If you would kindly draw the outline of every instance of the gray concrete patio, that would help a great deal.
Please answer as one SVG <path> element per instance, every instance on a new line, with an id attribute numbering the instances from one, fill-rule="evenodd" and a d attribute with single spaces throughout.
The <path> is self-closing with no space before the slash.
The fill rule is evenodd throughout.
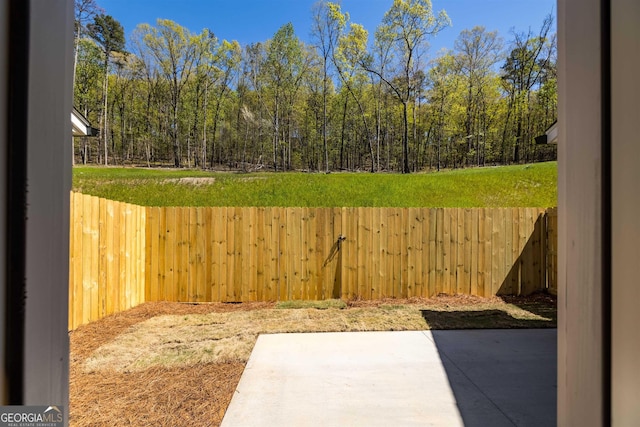
<path id="1" fill-rule="evenodd" d="M 556 424 L 556 329 L 540 330 L 478 330 L 290 334 L 263 335 L 259 337 L 222 424 L 226 427 L 243 426 L 537 426 L 552 426 Z"/>

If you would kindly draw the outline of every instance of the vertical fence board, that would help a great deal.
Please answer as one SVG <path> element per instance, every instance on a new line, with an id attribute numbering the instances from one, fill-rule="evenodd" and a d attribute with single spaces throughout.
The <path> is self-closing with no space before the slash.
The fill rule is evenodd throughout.
<path id="1" fill-rule="evenodd" d="M 350 293 L 351 279 L 350 271 L 351 259 L 351 249 L 354 237 L 350 225 L 352 215 L 350 214 L 351 208 L 341 208 L 341 231 L 344 238 L 343 242 L 341 244 L 341 251 L 340 276 L 341 280 L 340 293 L 340 298 L 347 299 L 351 297 Z"/>
<path id="2" fill-rule="evenodd" d="M 68 310 L 67 315 L 68 329 L 71 330 L 75 328 L 73 316 L 74 308 L 73 306 L 75 301 L 75 278 L 74 265 L 76 261 L 75 258 L 75 242 L 74 223 L 76 218 L 76 214 L 74 210 L 74 193 L 70 191 L 70 195 L 69 236 L 69 284 L 70 284 L 68 292 Z"/>
<path id="3" fill-rule="evenodd" d="M 307 241 L 307 237 L 309 222 L 306 208 L 299 208 L 299 218 L 300 222 L 299 233 L 296 239 L 297 244 L 299 248 L 299 252 L 295 257 L 297 268 L 297 273 L 296 278 L 299 285 L 298 295 L 301 300 L 307 300 L 311 299 L 309 295 L 308 283 L 308 268 L 306 259 L 308 255 Z"/>
<path id="4" fill-rule="evenodd" d="M 229 217 L 230 213 L 228 207 L 220 207 L 220 238 L 220 247 L 219 251 L 220 259 L 219 279 L 220 287 L 219 291 L 220 301 L 225 302 L 230 301 L 229 297 L 229 293 L 233 291 L 232 285 L 229 282 L 230 276 L 230 272 L 232 269 L 232 264 L 229 263 L 231 252 L 233 249 L 231 248 L 232 242 L 229 241 L 230 225 L 231 223 Z"/>
<path id="5" fill-rule="evenodd" d="M 392 274 L 393 280 L 393 297 L 402 298 L 403 296 L 402 267 L 402 255 L 403 251 L 402 242 L 402 216 L 400 208 L 392 208 L 393 216 L 393 243 L 392 262 L 393 270 Z"/>
<path id="6" fill-rule="evenodd" d="M 505 210 L 508 218 L 507 222 L 511 222 L 511 230 L 507 224 L 505 232 L 512 242 L 511 251 L 506 251 L 505 268 L 509 275 L 509 288 L 504 290 L 510 293 L 519 294 L 522 283 L 522 256 L 525 243 L 522 238 L 522 234 L 527 228 L 527 224 L 522 214 L 524 211 L 520 208 L 510 208 Z"/>
<path id="7" fill-rule="evenodd" d="M 181 289 L 186 281 L 184 278 L 186 274 L 185 265 L 186 260 L 183 256 L 183 234 L 189 230 L 185 229 L 184 220 L 184 208 L 178 207 L 174 209 L 175 219 L 174 233 L 173 256 L 174 273 L 173 280 L 173 285 L 174 301 L 183 301 L 181 293 Z"/>
<path id="8" fill-rule="evenodd" d="M 380 208 L 371 208 L 371 225 L 369 255 L 371 264 L 368 273 L 368 280 L 370 281 L 371 297 L 375 299 L 380 298 L 383 291 L 383 283 L 381 279 L 380 268 L 381 235 Z"/>
<path id="9" fill-rule="evenodd" d="M 248 264 L 245 264 L 243 271 L 243 286 L 248 288 L 247 301 L 257 301 L 257 247 L 256 230 L 257 226 L 256 222 L 257 218 L 256 213 L 257 209 L 253 207 L 250 208 L 243 208 L 243 215 L 245 218 L 245 223 L 244 227 L 245 231 L 245 236 L 248 238 L 244 245 L 245 251 L 245 255 L 248 255 Z"/>
<path id="10" fill-rule="evenodd" d="M 292 281 L 290 269 L 290 260 L 292 249 L 288 238 L 289 232 L 288 228 L 290 225 L 290 214 L 287 209 L 279 207 L 278 209 L 279 237 L 279 245 L 278 270 L 279 274 L 278 291 L 278 300 L 285 301 L 291 298 L 291 293 Z"/>
<path id="11" fill-rule="evenodd" d="M 159 243 L 159 252 L 160 258 L 158 261 L 158 266 L 160 270 L 158 274 L 160 294 L 164 294 L 164 298 L 168 301 L 177 301 L 175 279 L 177 275 L 175 261 L 177 244 L 176 215 L 176 208 L 173 207 L 160 210 L 162 213 L 159 226 L 162 237 Z"/>
<path id="12" fill-rule="evenodd" d="M 355 236 L 356 236 L 355 245 L 356 254 L 354 267 L 355 271 L 355 279 L 354 294 L 363 299 L 368 299 L 369 293 L 367 291 L 366 276 L 367 230 L 367 209 L 360 207 L 354 209 L 354 221 L 356 225 Z"/>
<path id="13" fill-rule="evenodd" d="M 124 288 L 125 298 L 125 308 L 128 309 L 132 307 L 135 299 L 135 276 L 133 268 L 133 247 L 135 232 L 135 223 L 133 219 L 133 207 L 129 205 L 125 205 L 125 224 L 126 222 L 125 231 L 125 270 L 126 268 Z"/>
<path id="14" fill-rule="evenodd" d="M 557 288 L 558 280 L 557 276 L 558 262 L 558 219 L 557 208 L 553 208 L 548 211 L 547 222 L 548 225 L 546 243 L 547 241 L 548 248 L 546 260 L 547 266 L 546 270 L 548 278 L 547 279 L 549 292 L 554 295 L 557 295 Z"/>
<path id="15" fill-rule="evenodd" d="M 307 286 L 309 290 L 309 295 L 314 297 L 315 300 L 323 300 L 323 288 L 321 280 L 321 265 L 324 259 L 322 256 L 324 249 L 318 244 L 322 245 L 324 237 L 320 240 L 318 238 L 319 216 L 321 212 L 325 210 L 324 208 L 318 209 L 307 208 L 307 216 L 309 219 L 306 238 L 307 252 L 306 260 L 307 270 Z"/>
<path id="16" fill-rule="evenodd" d="M 112 201 L 111 205 L 113 209 L 113 230 L 112 234 L 113 244 L 113 248 L 111 252 L 113 259 L 109 274 L 109 281 L 111 288 L 110 294 L 111 298 L 111 304 L 113 308 L 113 312 L 118 312 L 124 310 L 120 306 L 120 286 L 119 286 L 121 279 L 120 264 L 121 252 L 121 229 L 122 225 L 121 218 L 121 203 L 116 201 Z"/>
<path id="17" fill-rule="evenodd" d="M 500 238 L 504 233 L 505 225 L 501 214 L 501 210 L 497 208 L 491 209 L 492 217 L 492 226 L 491 245 L 492 249 L 491 258 L 492 262 L 490 270 L 492 273 L 491 290 L 491 294 L 495 295 L 500 288 L 504 279 L 503 271 L 504 245 Z"/>
<path id="18" fill-rule="evenodd" d="M 406 287 L 407 297 L 411 297 L 416 295 L 416 263 L 418 254 L 417 253 L 417 240 L 418 234 L 417 227 L 418 223 L 416 209 L 414 208 L 409 208 L 405 210 L 406 215 L 404 228 L 406 232 L 405 237 L 406 241 L 404 246 L 406 255 L 405 257 L 406 261 L 405 270 L 406 268 L 406 273 L 407 283 Z"/>
<path id="19" fill-rule="evenodd" d="M 196 249 L 197 241 L 197 208 L 193 207 L 185 208 L 187 215 L 186 217 L 188 220 L 186 227 L 187 233 L 185 236 L 183 249 L 186 249 L 187 266 L 187 280 L 185 284 L 186 293 L 183 301 L 192 301 L 195 296 L 197 287 L 197 264 L 196 260 L 197 248 Z"/>
<path id="20" fill-rule="evenodd" d="M 266 250 L 265 243 L 266 230 L 265 225 L 265 207 L 258 207 L 255 212 L 256 220 L 255 252 L 255 283 L 254 287 L 256 294 L 256 301 L 265 301 L 265 273 L 268 264 L 265 259 Z"/>
<path id="21" fill-rule="evenodd" d="M 137 305 L 141 299 L 140 296 L 140 284 L 142 281 L 140 277 L 141 270 L 139 267 L 140 257 L 138 257 L 138 249 L 140 240 L 142 233 L 140 232 L 142 224 L 142 219 L 139 214 L 140 208 L 139 206 L 132 206 L 132 211 L 131 224 L 132 228 L 131 233 L 131 251 L 130 255 L 131 275 L 133 277 L 132 284 L 132 295 L 130 303 L 130 307 L 133 307 Z"/>
<path id="22" fill-rule="evenodd" d="M 343 267 L 344 261 L 343 240 L 340 244 L 336 244 L 340 238 L 344 238 L 345 231 L 343 218 L 344 214 L 344 209 L 340 208 L 333 208 L 332 211 L 331 225 L 333 230 L 330 243 L 332 248 L 335 243 L 337 250 L 334 260 L 334 264 L 330 271 L 333 277 L 330 280 L 330 293 L 333 298 L 340 298 L 343 286 L 342 282 L 343 278 Z"/>
<path id="23" fill-rule="evenodd" d="M 264 295 L 263 300 L 272 301 L 277 300 L 277 262 L 279 249 L 275 236 L 278 236 L 278 225 L 272 208 L 265 208 L 264 212 L 265 218 L 265 246 L 266 250 L 265 259 L 265 269 L 263 286 L 264 290 L 263 291 Z"/>
<path id="24" fill-rule="evenodd" d="M 408 282 L 408 251 L 407 249 L 409 240 L 408 213 L 408 208 L 398 208 L 399 218 L 399 239 L 398 256 L 400 264 L 399 270 L 400 278 L 400 294 L 402 298 L 407 298 L 409 293 Z"/>
<path id="25" fill-rule="evenodd" d="M 470 295 L 478 295 L 478 289 L 479 277 L 478 270 L 480 252 L 479 247 L 480 247 L 479 224 L 479 210 L 473 209 L 471 212 L 471 245 L 470 252 L 471 250 L 470 271 Z"/>
<path id="26" fill-rule="evenodd" d="M 203 232 L 205 256 L 202 257 L 202 267 L 204 271 L 203 274 L 203 288 L 202 292 L 204 293 L 203 301 L 208 302 L 213 301 L 212 296 L 212 274 L 213 252 L 213 247 L 214 243 L 213 236 L 213 225 L 214 227 L 212 208 L 208 207 L 203 208 Z"/>
<path id="27" fill-rule="evenodd" d="M 430 209 L 426 208 L 422 208 L 419 210 L 421 221 L 421 229 L 419 237 L 420 248 L 419 265 L 419 271 L 418 275 L 419 283 L 419 297 L 429 297 L 430 294 L 428 286 L 429 274 L 429 263 L 430 257 L 429 250 L 430 228 L 429 219 L 430 221 Z"/>
<path id="28" fill-rule="evenodd" d="M 221 261 L 220 265 L 221 283 L 221 301 L 226 302 L 234 302 L 233 291 L 234 293 L 233 284 L 234 253 L 233 230 L 233 220 L 234 212 L 232 207 L 223 207 L 221 213 L 222 228 L 221 243 Z"/>
<path id="29" fill-rule="evenodd" d="M 243 208 L 239 207 L 235 207 L 233 215 L 234 245 L 234 250 L 233 254 L 234 260 L 234 266 L 233 283 L 232 281 L 234 299 L 239 302 L 245 300 L 245 295 L 243 294 L 242 283 L 244 266 L 243 245 L 249 236 L 244 236 L 244 227 L 245 219 L 243 216 Z"/>
<path id="30" fill-rule="evenodd" d="M 203 221 L 204 215 L 201 207 L 191 208 L 190 220 L 191 218 L 190 230 L 191 234 L 190 239 L 190 259 L 192 267 L 190 289 L 190 293 L 188 301 L 196 302 L 200 302 L 204 301 L 205 290 L 204 275 L 204 263 L 207 255 L 205 250 L 206 246 L 205 239 L 205 233 Z"/>
<path id="31" fill-rule="evenodd" d="M 457 271 L 458 235 L 458 219 L 457 221 L 458 212 L 458 208 L 447 209 L 448 213 L 449 231 L 449 253 L 447 270 L 449 274 L 448 282 L 449 284 L 449 291 L 446 293 L 453 294 L 457 294 Z"/>
<path id="32" fill-rule="evenodd" d="M 137 279 L 138 279 L 136 267 L 137 259 L 136 261 L 137 232 L 138 222 L 136 216 L 137 207 L 129 204 L 129 209 L 127 237 L 128 248 L 127 259 L 127 266 L 128 270 L 127 275 L 130 281 L 126 284 L 129 291 L 128 305 L 127 309 L 135 306 L 137 299 Z"/>
<path id="33" fill-rule="evenodd" d="M 126 294 L 125 292 L 126 280 L 126 215 L 125 208 L 126 204 L 119 202 L 115 202 L 114 205 L 116 218 L 114 218 L 118 225 L 116 234 L 114 234 L 114 245 L 118 244 L 114 248 L 114 253 L 116 256 L 116 273 L 115 282 L 117 289 L 117 298 L 115 305 L 118 311 L 126 310 Z"/>
<path id="34" fill-rule="evenodd" d="M 515 291 L 512 270 L 515 269 L 519 269 L 514 259 L 514 235 L 513 231 L 514 227 L 514 221 L 513 208 L 509 208 L 503 217 L 505 222 L 504 251 L 505 256 L 502 267 L 503 267 L 504 275 L 506 279 L 505 286 L 503 289 L 503 293 L 509 294 Z"/>
<path id="35" fill-rule="evenodd" d="M 387 298 L 392 296 L 391 273 L 388 269 L 388 263 L 390 248 L 390 232 L 388 211 L 385 209 L 378 209 L 379 215 L 380 247 L 378 252 L 379 256 L 378 263 L 378 279 L 381 283 L 379 285 L 380 291 L 379 296 L 382 298 Z"/>
<path id="36" fill-rule="evenodd" d="M 222 231 L 221 208 L 217 207 L 210 208 L 212 225 L 211 223 L 211 263 L 210 268 L 211 272 L 210 293 L 212 302 L 217 302 L 221 301 L 221 297 L 220 293 L 221 283 L 220 269 L 221 257 L 222 235 Z"/>
<path id="37" fill-rule="evenodd" d="M 159 301 L 159 293 L 157 273 L 157 269 L 158 255 L 159 251 L 158 247 L 160 239 L 158 225 L 158 208 L 149 207 L 148 206 L 146 216 L 147 214 L 146 247 L 149 252 L 149 256 L 146 258 L 147 266 L 145 277 L 146 288 L 145 295 L 145 301 Z"/>
<path id="38" fill-rule="evenodd" d="M 98 277 L 97 295 L 98 299 L 98 318 L 102 318 L 106 315 L 107 291 L 107 261 L 108 251 L 112 251 L 112 247 L 108 246 L 106 241 L 107 235 L 106 212 L 107 214 L 106 206 L 108 202 L 106 199 L 98 199 L 99 220 L 98 237 L 99 244 Z"/>
<path id="39" fill-rule="evenodd" d="M 378 264 L 377 279 L 380 283 L 379 285 L 381 298 L 386 298 L 391 297 L 392 293 L 391 277 L 391 273 L 387 268 L 390 249 L 390 229 L 388 212 L 386 209 L 378 208 L 379 218 L 378 222 L 380 233 L 378 255 L 379 253 Z"/>
<path id="40" fill-rule="evenodd" d="M 300 234 L 298 239 L 300 247 L 299 268 L 300 274 L 299 278 L 301 290 L 300 293 L 302 300 L 313 300 L 318 299 L 313 297 L 314 294 L 309 287 L 309 269 L 308 265 L 309 253 L 308 237 L 310 229 L 310 222 L 308 208 L 300 208 L 300 217 L 301 223 L 300 230 Z"/>
<path id="41" fill-rule="evenodd" d="M 374 208 L 366 208 L 364 212 L 364 220 L 363 229 L 365 232 L 363 246 L 365 251 L 364 258 L 365 268 L 364 268 L 361 287 L 363 296 L 368 299 L 373 299 L 379 285 L 377 279 L 374 279 L 374 264 L 373 260 L 374 244 Z"/>
<path id="42" fill-rule="evenodd" d="M 172 284 L 173 301 L 182 301 L 181 296 L 181 286 L 183 286 L 184 280 L 183 278 L 184 270 L 182 246 L 183 232 L 184 228 L 183 217 L 184 209 L 179 207 L 173 208 L 174 219 L 173 236 L 174 240 L 171 248 L 173 263 L 173 277 Z"/>
<path id="43" fill-rule="evenodd" d="M 323 300 L 332 298 L 332 279 L 334 276 L 334 260 L 337 258 L 329 259 L 333 256 L 332 251 L 333 227 L 331 221 L 331 209 L 327 208 L 317 209 L 316 216 L 316 262 L 318 295 L 318 299 Z"/>
<path id="44" fill-rule="evenodd" d="M 428 211 L 428 222 L 427 226 L 429 230 L 427 245 L 428 257 L 428 265 L 426 281 L 426 297 L 431 297 L 436 296 L 438 292 L 437 275 L 437 253 L 436 249 L 437 229 L 437 209 L 431 207 Z"/>
<path id="45" fill-rule="evenodd" d="M 523 284 L 523 294 L 527 295 L 535 291 L 539 286 L 542 290 L 542 285 L 539 281 L 539 272 L 536 260 L 540 242 L 538 218 L 536 210 L 532 209 L 523 209 L 524 221 L 528 224 L 530 232 L 530 238 L 526 234 L 523 240 L 527 258 L 529 272 L 526 272 L 526 277 Z"/>
<path id="46" fill-rule="evenodd" d="M 106 271 L 106 316 L 117 312 L 117 307 L 115 303 L 117 296 L 116 287 L 114 283 L 117 279 L 117 272 L 115 264 L 115 254 L 116 248 L 114 236 L 115 236 L 117 230 L 115 226 L 115 204 L 113 201 L 107 200 L 105 205 L 106 245 L 108 249 L 106 259 L 106 263 L 105 267 Z"/>
<path id="47" fill-rule="evenodd" d="M 145 293 L 146 285 L 146 234 L 147 236 L 146 229 L 147 229 L 146 222 L 146 210 L 144 207 L 138 206 L 139 223 L 137 240 L 138 246 L 137 266 L 139 279 L 138 288 L 138 300 L 135 305 L 138 305 L 146 301 Z"/>
<path id="48" fill-rule="evenodd" d="M 477 219 L 476 230 L 478 238 L 477 244 L 476 271 L 476 285 L 475 290 L 477 296 L 485 296 L 485 283 L 486 277 L 485 273 L 486 241 L 485 210 L 477 209 Z M 474 289 L 472 286 L 472 292 Z"/>
<path id="49" fill-rule="evenodd" d="M 287 300 L 296 300 L 296 287 L 297 286 L 295 274 L 296 248 L 294 239 L 292 235 L 294 231 L 292 230 L 300 226 L 296 224 L 297 215 L 295 211 L 291 209 L 284 209 L 282 214 L 285 219 L 285 245 L 286 249 L 284 257 L 284 266 L 286 281 L 286 291 L 283 297 Z"/>
<path id="50" fill-rule="evenodd" d="M 457 242 L 456 247 L 456 255 L 455 257 L 456 261 L 455 265 L 456 269 L 456 281 L 455 294 L 465 294 L 465 263 L 464 265 L 465 257 L 465 231 L 464 210 L 460 208 L 456 208 L 455 220 L 457 225 L 455 241 Z"/>
<path id="51" fill-rule="evenodd" d="M 316 247 L 315 245 L 316 292 L 318 300 L 331 299 L 331 293 L 328 280 L 331 276 L 332 262 L 329 258 L 331 254 L 331 248 L 330 244 L 332 236 L 332 229 L 329 220 L 330 216 L 329 209 L 325 208 L 316 210 L 315 235 Z"/>
<path id="52" fill-rule="evenodd" d="M 492 246 L 493 224 L 493 217 L 491 209 L 483 209 L 484 219 L 484 265 L 483 263 L 484 271 L 484 291 L 482 296 L 488 296 L 492 295 L 492 285 L 494 274 L 492 270 L 493 261 L 492 260 Z"/>
<path id="53" fill-rule="evenodd" d="M 69 307 L 73 307 L 73 326 L 74 328 L 82 324 L 83 320 L 83 277 L 84 272 L 83 247 L 83 232 L 84 222 L 83 199 L 83 195 L 76 194 L 73 199 L 73 211 L 76 218 L 73 221 L 73 242 L 74 254 L 73 259 L 74 265 L 73 272 L 74 282 L 72 288 L 73 302 Z"/>
<path id="54" fill-rule="evenodd" d="M 285 274 L 283 266 L 284 256 L 284 252 L 286 248 L 286 244 L 284 237 L 286 236 L 285 223 L 286 218 L 280 218 L 283 209 L 279 207 L 273 207 L 271 211 L 272 226 L 271 233 L 272 244 L 271 257 L 271 268 L 272 272 L 270 282 L 270 291 L 273 301 L 278 301 L 282 299 L 282 292 L 286 292 L 286 285 Z"/>
<path id="55" fill-rule="evenodd" d="M 135 242 L 136 224 L 135 219 L 134 206 L 127 206 L 126 209 L 127 216 L 126 217 L 126 270 L 127 268 L 126 277 L 127 275 L 125 288 L 127 296 L 127 302 L 126 309 L 133 307 L 136 297 L 136 276 L 134 267 L 135 261 L 134 257 L 135 255 Z"/>
<path id="56" fill-rule="evenodd" d="M 463 263 L 463 268 L 462 293 L 465 294 L 471 294 L 471 288 L 472 284 L 471 279 L 472 255 L 472 241 L 477 238 L 472 235 L 472 217 L 470 209 L 463 209 L 464 233 L 464 239 Z"/>
<path id="57" fill-rule="evenodd" d="M 146 231 L 145 210 L 142 206 L 135 206 L 135 220 L 136 224 L 135 247 L 134 264 L 136 279 L 136 291 L 137 297 L 134 303 L 134 307 L 145 301 L 145 290 L 144 285 L 145 273 L 144 262 L 145 258 L 143 250 L 146 246 L 145 229 Z"/>
<path id="58" fill-rule="evenodd" d="M 90 261 L 91 265 L 90 294 L 90 318 L 91 320 L 100 318 L 99 314 L 100 312 L 99 288 L 100 266 L 101 249 L 100 244 L 100 199 L 96 197 L 91 197 L 90 202 L 90 217 L 91 221 L 90 232 L 90 243 L 92 248 Z"/>
<path id="59" fill-rule="evenodd" d="M 82 244 L 83 249 L 81 253 L 82 261 L 82 272 L 80 276 L 82 283 L 80 295 L 82 299 L 78 303 L 78 313 L 80 317 L 79 324 L 89 323 L 91 314 L 90 308 L 91 306 L 91 281 L 92 271 L 91 256 L 93 251 L 98 249 L 92 246 L 91 237 L 91 197 L 85 197 L 81 199 L 82 223 L 82 228 L 81 232 Z"/>
<path id="60" fill-rule="evenodd" d="M 442 226 L 443 230 L 442 235 L 442 269 L 441 292 L 448 294 L 452 294 L 452 290 L 450 282 L 450 269 L 451 247 L 451 209 L 442 209 Z"/>

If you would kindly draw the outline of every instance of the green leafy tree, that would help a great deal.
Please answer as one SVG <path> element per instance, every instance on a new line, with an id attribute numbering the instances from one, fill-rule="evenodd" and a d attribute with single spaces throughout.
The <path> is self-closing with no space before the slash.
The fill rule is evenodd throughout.
<path id="1" fill-rule="evenodd" d="M 78 50 L 80 41 L 87 32 L 87 24 L 93 20 L 95 16 L 104 12 L 97 4 L 96 0 L 75 0 L 74 5 L 74 56 L 73 81 L 75 85 L 76 71 L 78 60 Z"/>
<path id="2" fill-rule="evenodd" d="M 316 42 L 316 48 L 319 52 L 322 64 L 322 131 L 322 135 L 325 166 L 325 171 L 328 171 L 329 165 L 327 138 L 327 120 L 328 116 L 327 111 L 330 74 L 329 69 L 331 62 L 331 58 L 341 33 L 345 25 L 345 16 L 340 13 L 338 4 L 322 1 L 315 4 L 313 10 L 312 34 Z M 346 18 L 348 21 L 348 13 Z"/>
<path id="3" fill-rule="evenodd" d="M 362 120 L 366 143 L 371 161 L 370 168 L 371 173 L 375 171 L 375 161 L 373 149 L 372 137 L 363 99 L 361 99 L 363 92 L 363 87 L 366 83 L 366 78 L 360 65 L 368 55 L 367 51 L 368 33 L 363 26 L 355 23 L 350 23 L 348 33 L 341 32 L 333 58 L 334 63 L 341 81 L 348 93 L 356 103 Z M 348 20 L 348 15 L 342 14 L 338 5 L 330 3 L 332 16 L 342 30 Z M 341 145 L 341 168 L 343 159 L 342 144 Z M 344 111 L 346 114 L 347 101 L 346 96 Z M 343 127 L 345 124 L 345 114 L 343 114 Z"/>
<path id="4" fill-rule="evenodd" d="M 103 95 L 103 110 L 102 119 L 101 136 L 104 148 L 104 164 L 108 166 L 108 108 L 109 68 L 111 57 L 114 52 L 125 53 L 125 41 L 124 30 L 119 22 L 109 15 L 100 14 L 95 16 L 93 23 L 88 25 L 88 33 L 91 38 L 96 41 L 101 48 L 104 56 L 103 63 L 104 72 Z"/>
<path id="5" fill-rule="evenodd" d="M 476 164 L 480 166 L 480 143 L 488 132 L 486 115 L 487 107 L 487 86 L 495 74 L 494 67 L 502 57 L 502 41 L 498 36 L 497 32 L 487 32 L 484 27 L 477 26 L 469 30 L 463 30 L 454 43 L 456 67 L 466 82 L 466 94 L 464 100 L 465 111 L 464 126 L 464 137 L 467 143 L 465 164 L 469 165 L 474 159 Z M 475 160 L 471 155 L 475 150 Z"/>
<path id="6" fill-rule="evenodd" d="M 221 44 L 216 48 L 212 58 L 215 65 L 212 70 L 213 74 L 213 81 L 214 97 L 212 145 L 211 156 L 211 165 L 213 168 L 214 162 L 214 155 L 218 128 L 224 100 L 231 90 L 231 83 L 238 71 L 242 57 L 242 49 L 237 41 L 231 41 L 223 40 Z M 203 134 L 206 135 L 206 126 Z"/>
<path id="7" fill-rule="evenodd" d="M 284 148 L 284 144 L 287 138 L 283 136 L 282 120 L 287 114 L 291 106 L 286 103 L 286 94 L 295 88 L 303 68 L 302 51 L 301 43 L 295 35 L 292 23 L 288 23 L 281 27 L 270 41 L 268 45 L 265 65 L 264 69 L 267 86 L 271 99 L 272 109 L 270 113 L 272 120 L 273 132 L 272 136 L 273 150 L 273 169 L 278 170 L 277 152 Z M 284 168 L 284 152 L 281 151 Z"/>
<path id="8" fill-rule="evenodd" d="M 170 119 L 169 129 L 172 146 L 173 163 L 176 168 L 182 167 L 182 155 L 181 132 L 179 116 L 182 105 L 182 99 L 184 88 L 193 72 L 196 65 L 197 52 L 195 40 L 196 37 L 189 30 L 170 20 L 164 19 L 158 19 L 155 28 L 143 23 L 139 27 L 143 35 L 143 39 L 146 46 L 155 60 L 159 74 L 167 83 L 169 95 Z"/>
<path id="9" fill-rule="evenodd" d="M 431 0 L 394 0 L 393 4 L 383 17 L 380 34 L 384 34 L 393 40 L 400 62 L 399 76 L 396 80 L 386 78 L 376 70 L 370 66 L 370 61 L 364 65 L 367 71 L 377 74 L 390 88 L 402 105 L 403 123 L 402 148 L 402 173 L 410 173 L 408 144 L 409 136 L 408 106 L 413 94 L 412 79 L 412 74 L 415 70 L 414 66 L 426 46 L 427 40 L 430 36 L 434 36 L 451 23 L 445 11 L 440 11 L 437 16 L 433 14 Z"/>
<path id="10" fill-rule="evenodd" d="M 460 111 L 460 93 L 463 86 L 459 75 L 456 71 L 455 58 L 451 52 L 447 52 L 436 59 L 434 64 L 429 71 L 428 77 L 430 86 L 428 97 L 430 108 L 429 118 L 430 122 L 429 139 L 432 143 L 431 156 L 429 161 L 430 167 L 434 166 L 438 171 L 449 166 L 451 159 L 455 165 L 454 145 L 457 131 L 454 127 L 456 111 Z"/>
<path id="11" fill-rule="evenodd" d="M 527 124 L 532 91 L 540 85 L 553 55 L 554 45 L 551 36 L 552 18 L 550 14 L 544 21 L 537 35 L 530 30 L 526 33 L 515 33 L 511 49 L 502 68 L 502 77 L 509 101 L 508 115 L 505 125 L 505 141 L 513 140 L 513 162 L 520 163 L 522 156 L 522 151 L 526 149 L 524 141 L 533 139 L 527 130 Z M 508 132 L 512 123 L 512 138 L 508 138 Z"/>
<path id="12" fill-rule="evenodd" d="M 82 114 L 94 123 L 98 123 L 100 113 L 102 106 L 101 100 L 102 92 L 102 80 L 104 75 L 103 64 L 103 56 L 100 47 L 91 39 L 84 38 L 79 41 L 77 48 L 77 63 L 74 90 L 74 104 Z M 81 142 L 80 153 L 84 165 L 90 160 L 91 150 L 89 142 L 94 138 L 89 138 L 84 137 L 79 139 L 80 144 Z M 75 153 L 75 141 L 73 153 Z"/>

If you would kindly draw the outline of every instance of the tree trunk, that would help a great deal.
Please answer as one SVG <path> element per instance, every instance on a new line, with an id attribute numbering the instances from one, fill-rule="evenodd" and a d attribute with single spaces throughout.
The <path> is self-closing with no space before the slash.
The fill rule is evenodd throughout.
<path id="1" fill-rule="evenodd" d="M 107 114 L 108 104 L 108 60 L 109 54 L 110 53 L 106 52 L 105 71 L 105 77 L 103 93 L 104 91 L 103 117 L 103 134 L 104 156 L 104 165 L 107 166 L 108 164 L 108 118 Z"/>
<path id="2" fill-rule="evenodd" d="M 181 157 L 179 141 L 178 132 L 177 104 L 177 102 L 174 102 L 173 111 L 172 113 L 173 115 L 172 119 L 173 123 L 172 135 L 174 164 L 174 167 L 179 168 L 181 167 Z"/>
<path id="3" fill-rule="evenodd" d="M 345 101 L 343 110 L 342 127 L 341 132 L 340 155 L 340 169 L 343 169 L 344 165 L 344 145 L 345 137 L 346 121 L 348 102 L 348 97 L 345 97 Z"/>
<path id="4" fill-rule="evenodd" d="M 408 126 L 409 128 L 408 121 L 408 101 L 403 101 L 403 123 L 404 127 L 403 131 L 402 150 L 402 173 L 410 173 L 409 163 L 408 158 Z"/>

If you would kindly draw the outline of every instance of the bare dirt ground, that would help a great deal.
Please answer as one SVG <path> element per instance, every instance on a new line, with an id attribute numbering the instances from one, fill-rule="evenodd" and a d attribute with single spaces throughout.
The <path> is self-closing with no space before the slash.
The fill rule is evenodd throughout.
<path id="1" fill-rule="evenodd" d="M 372 301 L 348 301 L 345 308 L 280 308 L 274 303 L 211 304 L 149 303 L 80 327 L 70 333 L 70 420 L 72 426 L 159 426 L 219 426 L 236 387 L 258 333 L 291 332 L 376 330 L 408 330 L 423 329 L 556 327 L 556 299 L 543 293 L 529 297 L 484 298 L 464 296 L 440 296 L 430 299 L 392 299 Z"/>

